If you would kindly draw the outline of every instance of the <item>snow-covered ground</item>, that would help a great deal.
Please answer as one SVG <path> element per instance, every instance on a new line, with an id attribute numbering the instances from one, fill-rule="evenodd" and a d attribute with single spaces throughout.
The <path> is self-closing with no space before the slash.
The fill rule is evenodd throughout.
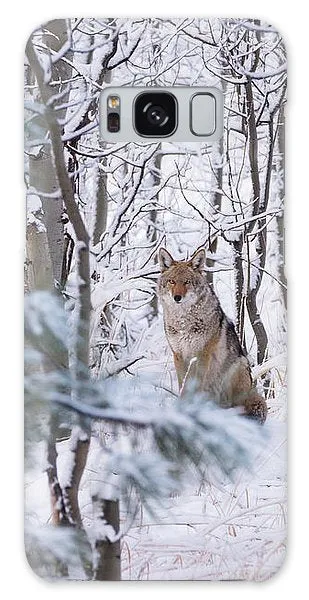
<path id="1" fill-rule="evenodd" d="M 286 521 L 286 486 L 285 482 L 286 460 L 286 433 L 284 425 L 271 421 L 268 426 L 271 437 L 263 453 L 258 456 L 255 466 L 255 473 L 250 476 L 242 471 L 234 484 L 223 481 L 207 481 L 198 488 L 194 489 L 188 486 L 178 497 L 170 498 L 165 511 L 161 511 L 157 519 L 150 518 L 148 514 L 141 510 L 135 523 L 123 540 L 122 561 L 123 579 L 176 580 L 223 580 L 230 579 L 265 580 L 275 573 L 282 563 L 285 555 Z"/>
<path id="2" fill-rule="evenodd" d="M 204 481 L 198 481 L 188 471 L 188 478 L 180 492 L 165 499 L 160 506 L 155 506 L 155 514 L 150 513 L 137 501 L 132 511 L 128 511 L 126 503 L 121 502 L 121 528 L 124 533 L 122 540 L 122 579 L 129 580 L 264 580 L 272 576 L 282 564 L 285 554 L 287 511 L 286 468 L 286 447 L 285 400 L 283 388 L 269 407 L 269 416 L 265 427 L 265 445 L 255 458 L 252 473 L 240 468 L 232 483 L 212 465 L 205 465 Z M 46 473 L 42 472 L 45 464 L 44 445 L 39 441 L 35 446 L 36 465 L 26 473 L 26 513 L 32 524 L 42 525 L 48 523 L 50 514 Z M 91 495 L 101 474 L 102 438 L 108 444 L 113 443 L 112 435 L 102 424 L 97 427 L 92 440 L 89 458 L 81 486 L 80 503 L 85 525 L 91 535 L 92 518 Z M 153 369 L 157 365 L 157 376 L 161 367 L 162 381 L 156 378 L 157 384 L 172 386 L 176 383 L 168 352 L 164 353 L 162 341 L 161 355 L 164 359 L 154 361 Z M 62 442 L 58 444 L 60 480 L 64 475 L 69 451 L 68 442 Z M 136 370 L 141 373 L 148 370 L 151 356 L 140 362 Z M 161 326 L 159 322 L 154 328 L 159 332 Z"/>

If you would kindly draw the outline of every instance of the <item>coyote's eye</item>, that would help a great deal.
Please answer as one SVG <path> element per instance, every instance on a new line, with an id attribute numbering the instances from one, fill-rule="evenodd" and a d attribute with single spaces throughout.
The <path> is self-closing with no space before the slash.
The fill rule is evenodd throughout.
<path id="1" fill-rule="evenodd" d="M 191 284 L 190 283 L 190 281 L 189 280 L 185 280 L 184 284 L 187 285 Z"/>
<path id="2" fill-rule="evenodd" d="M 176 284 L 175 283 L 175 281 L 171 279 L 169 279 L 169 283 L 172 285 Z"/>

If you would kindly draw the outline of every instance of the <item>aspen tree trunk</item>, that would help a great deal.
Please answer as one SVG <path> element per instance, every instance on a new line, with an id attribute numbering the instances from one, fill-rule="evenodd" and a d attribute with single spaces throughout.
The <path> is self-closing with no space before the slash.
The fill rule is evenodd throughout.
<path id="1" fill-rule="evenodd" d="M 42 150 L 37 154 L 30 154 L 29 159 L 29 183 L 41 199 L 44 216 L 43 218 L 45 226 L 52 266 L 53 279 L 59 282 L 61 281 L 62 267 L 64 252 L 64 232 L 61 218 L 63 211 L 63 201 L 56 174 L 50 145 L 46 144 Z M 59 19 L 48 22 L 45 27 L 44 41 L 50 52 L 51 57 L 61 50 L 68 38 L 67 22 L 63 19 Z M 61 104 L 64 105 L 69 101 L 69 91 L 65 91 L 65 84 L 61 83 L 70 77 L 72 70 L 68 63 L 60 60 L 52 64 L 52 71 L 51 80 L 58 83 L 53 88 L 53 94 L 57 94 L 61 93 Z M 58 119 L 64 120 L 66 113 L 66 107 L 57 111 L 57 115 Z"/>
<path id="2" fill-rule="evenodd" d="M 76 383 L 75 396 L 79 397 L 78 382 L 89 377 L 88 369 L 89 347 L 90 282 L 89 261 L 89 238 L 75 201 L 72 183 L 68 175 L 64 157 L 64 152 L 62 140 L 62 130 L 53 103 L 55 92 L 54 88 L 45 79 L 45 75 L 30 39 L 25 50 L 32 70 L 35 75 L 44 109 L 44 116 L 49 134 L 51 151 L 50 155 L 53 163 L 54 184 L 60 191 L 60 196 L 72 224 L 77 241 L 77 272 L 79 284 L 77 315 L 76 345 L 74 354 L 75 364 L 74 372 Z M 80 435 L 75 435 L 73 452 L 74 456 L 70 483 L 63 491 L 63 497 L 66 514 L 66 522 L 81 529 L 81 520 L 78 502 L 78 493 L 80 480 L 86 463 L 90 437 L 89 425 L 84 420 L 81 424 Z M 89 565 L 84 561 L 84 568 L 86 573 L 90 573 Z M 51 438 L 55 432 L 51 430 Z"/>
<path id="3" fill-rule="evenodd" d="M 29 224 L 27 228 L 26 237 L 26 249 L 28 268 L 28 291 L 43 289 L 55 291 L 54 281 L 60 282 L 63 262 L 64 234 L 61 219 L 63 204 L 55 169 L 50 145 L 47 144 L 38 152 L 29 153 L 29 185 L 32 191 L 41 199 L 43 214 L 40 218 L 42 225 Z M 47 447 L 48 463 L 47 475 L 51 494 L 52 522 L 56 524 L 63 523 L 66 519 L 64 515 L 62 493 L 58 482 L 56 439 L 59 434 L 58 425 L 58 417 L 51 413 L 49 421 L 49 435 Z M 65 20 L 57 20 L 48 22 L 45 27 L 44 42 L 53 54 L 59 52 L 67 40 L 67 24 Z M 57 94 L 61 91 L 62 81 L 70 76 L 71 70 L 66 63 L 59 61 L 52 65 L 52 79 L 60 83 L 54 87 L 53 93 Z M 58 112 L 58 117 L 63 119 L 67 109 L 63 109 Z M 62 96 L 63 103 L 68 102 L 68 92 Z M 59 568 L 62 574 L 66 574 L 66 568 L 61 564 Z M 43 368 L 49 370 L 50 366 L 46 363 Z M 42 120 L 41 125 L 46 129 L 46 124 Z M 68 366 L 68 357 L 66 357 L 66 366 Z M 28 74 L 33 78 L 33 73 Z"/>
<path id="4" fill-rule="evenodd" d="M 107 175 L 103 171 L 98 164 L 97 169 L 97 185 L 95 203 L 95 219 L 93 231 L 93 244 L 95 245 L 99 242 L 101 237 L 106 230 L 107 216 L 108 207 L 107 192 Z M 104 82 L 108 85 L 111 81 L 111 71 L 106 71 L 104 78 Z M 103 164 L 105 159 L 101 159 Z"/>
<path id="5" fill-rule="evenodd" d="M 215 164 L 212 165 L 213 175 L 213 184 L 216 189 L 211 195 L 211 199 L 214 207 L 214 216 L 215 220 L 221 209 L 222 200 L 222 196 L 221 192 L 223 184 L 223 174 L 224 144 L 223 133 L 221 137 L 213 146 L 213 153 L 215 160 Z M 215 254 L 217 250 L 218 240 L 216 236 L 213 241 L 209 243 L 209 250 L 211 254 Z M 215 260 L 208 256 L 205 264 L 209 267 L 215 267 Z M 213 272 L 208 270 L 207 275 L 208 282 L 212 285 L 213 283 Z"/>
<path id="6" fill-rule="evenodd" d="M 118 539 L 114 540 L 109 538 L 107 534 L 105 536 L 95 541 L 95 554 L 96 554 L 94 570 L 94 579 L 102 581 L 119 581 L 121 578 L 121 555 L 120 540 Z M 116 537 L 119 532 L 119 525 L 120 521 L 119 508 L 119 500 L 106 498 L 99 500 L 93 499 L 94 507 L 97 503 L 99 510 L 100 518 L 110 526 Z"/>
<path id="7" fill-rule="evenodd" d="M 153 248 L 157 239 L 157 228 L 156 224 L 158 216 L 158 212 L 156 209 L 152 209 L 149 213 L 149 225 L 147 229 L 147 236 L 148 240 L 151 244 L 151 248 Z M 154 170 L 152 171 L 153 187 L 159 186 L 161 180 L 162 148 L 161 143 L 154 161 Z M 158 314 L 158 298 L 156 293 L 149 304 L 150 312 L 147 318 L 148 318 L 149 324 Z M 157 43 L 154 43 L 152 48 L 153 62 L 159 72 L 158 60 L 156 55 L 161 46 Z M 160 21 L 154 18 L 153 29 L 159 31 L 160 27 Z M 161 85 L 155 78 L 153 78 L 153 85 Z M 154 258 L 155 265 L 158 263 L 157 252 Z M 159 203 L 158 194 L 153 201 Z"/>
<path id="8" fill-rule="evenodd" d="M 245 89 L 247 104 L 248 126 L 249 161 L 253 194 L 253 215 L 258 215 L 261 204 L 261 190 L 259 172 L 258 136 L 255 119 L 253 92 L 252 86 L 252 82 L 249 78 L 245 85 Z M 259 277 L 259 285 L 256 283 L 255 287 L 249 289 L 246 299 L 246 305 L 251 325 L 254 331 L 257 342 L 257 363 L 261 364 L 266 357 L 268 340 L 266 331 L 257 307 L 257 295 L 260 285 L 262 276 L 260 272 Z M 251 228 L 248 227 L 249 233 Z"/>
<path id="9" fill-rule="evenodd" d="M 158 210 L 154 209 L 149 212 L 149 220 L 150 222 L 147 231 L 147 237 L 150 243 L 152 248 L 154 247 L 158 237 L 157 232 L 157 228 L 156 224 L 157 220 L 157 211 Z M 154 188 L 160 184 L 161 176 L 161 161 L 162 163 L 161 144 L 158 153 L 154 161 L 154 172 L 152 173 L 153 181 Z M 151 311 L 148 316 L 148 321 L 151 322 L 158 314 L 158 298 L 156 293 L 149 304 L 150 310 Z M 155 265 L 158 262 L 157 253 L 156 252 L 154 259 Z M 159 200 L 157 197 L 153 200 L 159 202 Z"/>

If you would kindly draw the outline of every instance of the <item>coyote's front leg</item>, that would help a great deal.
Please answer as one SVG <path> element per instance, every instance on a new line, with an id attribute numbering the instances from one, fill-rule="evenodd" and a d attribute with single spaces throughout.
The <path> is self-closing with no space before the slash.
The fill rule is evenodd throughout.
<path id="1" fill-rule="evenodd" d="M 182 387 L 186 374 L 187 370 L 187 366 L 181 354 L 173 352 L 174 363 L 176 371 L 178 382 L 179 387 L 179 391 L 181 391 Z"/>
<path id="2" fill-rule="evenodd" d="M 185 391 L 187 382 L 196 379 L 197 373 L 196 371 L 197 357 L 193 357 L 189 362 L 184 360 L 181 354 L 177 353 L 173 353 L 174 355 L 174 362 L 178 379 L 179 389 L 179 395 L 182 396 Z"/>

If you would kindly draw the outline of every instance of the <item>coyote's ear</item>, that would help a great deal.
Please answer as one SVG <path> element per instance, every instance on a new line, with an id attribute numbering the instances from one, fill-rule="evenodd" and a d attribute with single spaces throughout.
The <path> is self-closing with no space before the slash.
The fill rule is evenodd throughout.
<path id="1" fill-rule="evenodd" d="M 204 268 L 206 259 L 206 253 L 204 248 L 201 248 L 196 251 L 193 255 L 190 261 L 191 264 L 193 269 L 201 271 Z"/>
<path id="2" fill-rule="evenodd" d="M 163 272 L 172 266 L 173 263 L 175 262 L 173 258 L 164 248 L 160 248 L 159 251 L 159 262 L 161 270 L 161 272 Z"/>

